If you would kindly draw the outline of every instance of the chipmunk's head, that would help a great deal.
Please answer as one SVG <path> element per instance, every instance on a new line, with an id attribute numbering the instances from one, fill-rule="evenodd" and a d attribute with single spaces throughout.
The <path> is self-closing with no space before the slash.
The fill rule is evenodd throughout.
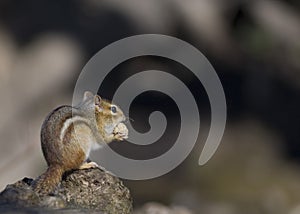
<path id="1" fill-rule="evenodd" d="M 85 92 L 83 100 L 84 102 L 89 101 L 87 102 L 92 102 L 94 106 L 96 122 L 98 127 L 99 132 L 103 135 L 109 135 L 114 134 L 114 131 L 117 126 L 121 123 L 126 120 L 126 118 L 122 110 L 116 105 L 107 100 L 103 99 L 98 95 L 94 95 L 90 92 Z M 124 139 L 128 138 L 124 135 Z"/>

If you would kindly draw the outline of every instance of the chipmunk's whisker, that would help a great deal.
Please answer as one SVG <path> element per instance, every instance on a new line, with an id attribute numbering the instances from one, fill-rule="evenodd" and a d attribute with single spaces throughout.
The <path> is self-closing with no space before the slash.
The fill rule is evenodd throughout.
<path id="1" fill-rule="evenodd" d="M 130 121 L 134 122 L 134 120 L 132 118 L 128 117 L 126 117 L 126 119 L 125 123 L 128 123 Z"/>

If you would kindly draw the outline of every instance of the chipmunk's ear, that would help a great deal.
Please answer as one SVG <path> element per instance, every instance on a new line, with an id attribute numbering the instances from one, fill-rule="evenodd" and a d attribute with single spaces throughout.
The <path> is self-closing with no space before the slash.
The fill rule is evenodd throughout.
<path id="1" fill-rule="evenodd" d="M 95 106 L 99 109 L 97 110 L 102 110 L 102 100 L 100 96 L 99 95 L 95 95 L 94 98 Z"/>
<path id="2" fill-rule="evenodd" d="M 89 91 L 85 91 L 83 98 L 83 102 L 87 100 L 92 99 L 94 97 L 93 93 Z"/>

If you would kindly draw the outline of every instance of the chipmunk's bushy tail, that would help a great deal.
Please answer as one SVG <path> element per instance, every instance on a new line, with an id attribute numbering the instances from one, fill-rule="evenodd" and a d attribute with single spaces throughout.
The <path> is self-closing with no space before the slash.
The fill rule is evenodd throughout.
<path id="1" fill-rule="evenodd" d="M 33 185 L 33 189 L 37 194 L 42 195 L 46 195 L 51 193 L 52 192 L 53 192 L 60 182 L 62 178 L 63 172 L 62 167 L 58 165 L 56 166 L 49 166 L 49 167 L 45 173 L 44 173 L 36 179 Z"/>

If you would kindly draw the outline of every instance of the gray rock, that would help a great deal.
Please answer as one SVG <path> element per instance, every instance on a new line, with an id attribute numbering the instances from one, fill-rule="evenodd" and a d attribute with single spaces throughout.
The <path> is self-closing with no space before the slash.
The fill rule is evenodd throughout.
<path id="1" fill-rule="evenodd" d="M 118 178 L 109 173 L 102 170 L 102 169 L 98 168 L 94 169 L 76 170 L 64 175 L 62 182 L 52 195 L 43 196 L 39 196 L 32 190 L 31 185 L 34 179 L 27 178 L 7 186 L 0 194 L 0 213 L 53 213 L 57 212 L 62 213 L 88 213 L 127 214 L 132 212 L 132 199 L 129 191 Z"/>

